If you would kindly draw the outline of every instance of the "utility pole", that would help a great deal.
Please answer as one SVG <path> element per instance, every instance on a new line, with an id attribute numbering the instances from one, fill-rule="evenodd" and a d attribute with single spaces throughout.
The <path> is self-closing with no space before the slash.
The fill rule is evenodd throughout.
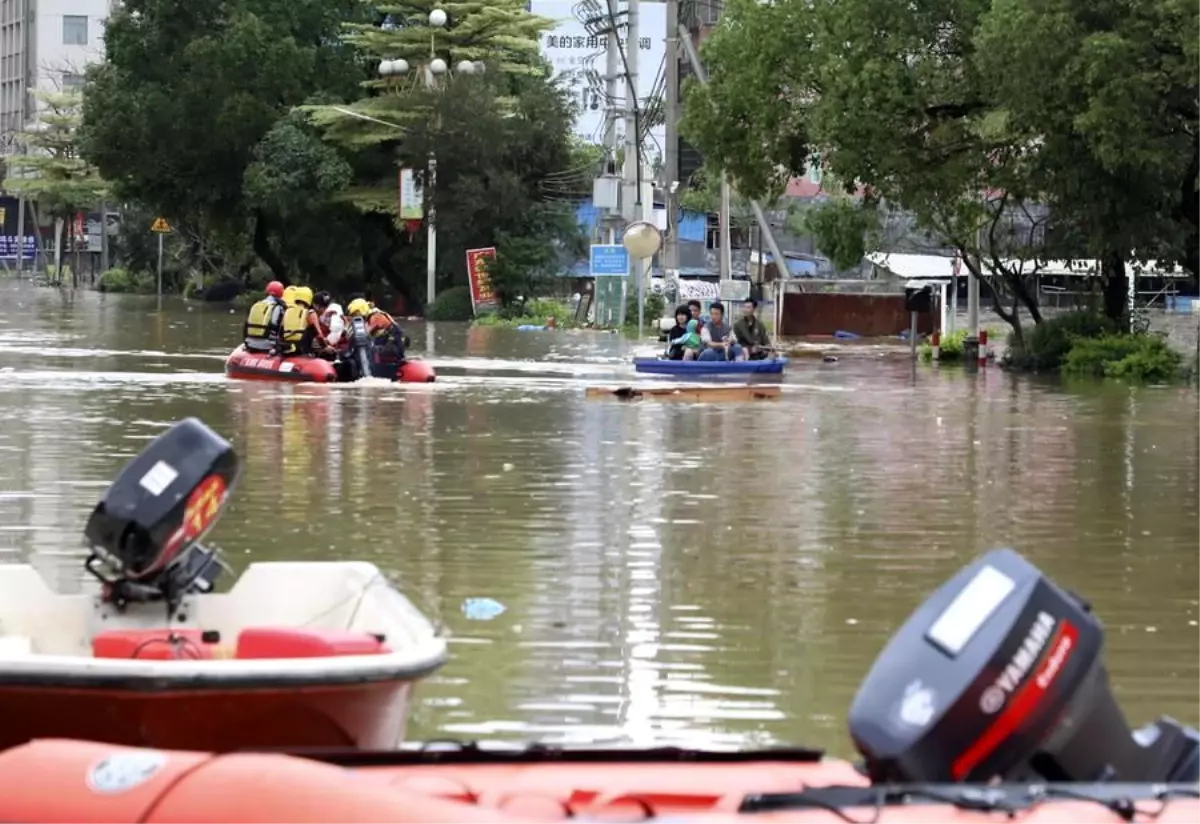
<path id="1" fill-rule="evenodd" d="M 785 278 L 787 272 L 786 261 L 780 249 L 760 204 L 756 200 L 751 200 L 750 205 L 758 225 L 776 262 L 777 268 L 781 279 Z M 678 33 L 680 41 L 699 82 L 703 85 L 708 86 L 708 77 L 687 31 L 680 25 Z M 798 289 L 803 292 L 803 287 L 797 282 Z"/>
<path id="2" fill-rule="evenodd" d="M 621 67 L 618 20 L 619 0 L 606 0 L 609 31 L 606 40 L 606 72 L 605 76 L 606 108 L 604 143 L 607 155 L 606 160 L 605 175 L 609 172 L 609 162 L 615 167 L 618 147 L 617 136 L 618 107 L 617 82 L 621 72 Z M 607 242 L 611 244 L 615 243 L 615 215 L 609 213 Z"/>
<path id="3" fill-rule="evenodd" d="M 663 255 L 664 274 L 669 282 L 672 277 L 677 277 L 679 268 L 679 252 L 677 232 L 678 220 L 676 197 L 679 184 L 679 138 L 678 131 L 679 109 L 679 12 L 680 0 L 666 0 L 666 11 L 665 98 L 664 103 L 665 125 L 664 178 L 663 183 L 667 216 Z"/>
<path id="4" fill-rule="evenodd" d="M 720 192 L 720 211 L 719 215 L 720 229 L 720 277 L 722 281 L 730 279 L 732 275 L 731 236 L 730 217 L 730 205 L 731 195 L 729 182 L 727 174 L 722 174 Z"/>
<path id="5" fill-rule="evenodd" d="M 625 75 L 625 152 L 623 173 L 624 183 L 622 190 L 622 215 L 626 226 L 642 217 L 637 211 L 641 200 L 640 186 L 641 168 L 639 103 L 638 101 L 639 0 L 627 0 L 627 32 L 623 51 Z M 643 262 L 630 256 L 629 263 L 629 277 L 622 292 L 620 307 L 620 324 L 624 327 L 627 300 L 630 284 L 636 290 L 642 274 Z"/>

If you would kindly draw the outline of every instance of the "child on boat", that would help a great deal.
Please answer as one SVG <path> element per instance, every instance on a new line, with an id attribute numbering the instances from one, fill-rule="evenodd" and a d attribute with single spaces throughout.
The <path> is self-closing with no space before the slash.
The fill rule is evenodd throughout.
<path id="1" fill-rule="evenodd" d="M 670 351 L 673 359 L 686 360 L 684 361 L 696 360 L 703 346 L 701 338 L 697 331 L 698 321 L 694 319 L 689 319 L 683 335 L 669 341 Z M 676 351 L 682 354 L 677 358 L 673 357 Z"/>

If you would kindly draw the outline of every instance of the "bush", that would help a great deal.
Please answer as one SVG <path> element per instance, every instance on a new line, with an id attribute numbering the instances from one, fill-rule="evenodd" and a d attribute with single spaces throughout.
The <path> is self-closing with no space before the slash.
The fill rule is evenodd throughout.
<path id="1" fill-rule="evenodd" d="M 666 302 L 663 296 L 654 292 L 650 292 L 645 295 L 644 310 L 643 314 L 646 324 L 652 329 L 657 329 L 657 322 L 666 312 Z M 638 316 L 638 301 L 636 293 L 628 296 L 626 306 L 625 325 L 627 329 L 636 331 Z"/>
<path id="2" fill-rule="evenodd" d="M 557 328 L 569 328 L 575 326 L 574 312 L 568 303 L 545 298 L 529 300 L 522 304 L 513 304 L 493 313 L 483 315 L 475 320 L 476 325 L 485 326 L 499 326 L 514 327 L 524 325 L 545 325 L 549 318 L 554 317 Z"/>
<path id="3" fill-rule="evenodd" d="M 437 294 L 431 306 L 427 306 L 426 315 L 427 319 L 437 321 L 470 321 L 473 316 L 473 308 L 469 286 L 456 286 Z"/>
<path id="4" fill-rule="evenodd" d="M 119 267 L 109 269 L 102 274 L 97 284 L 97 289 L 102 292 L 116 293 L 154 294 L 157 289 L 157 274 L 146 272 L 134 272 Z"/>
<path id="5" fill-rule="evenodd" d="M 1099 377 L 1123 378 L 1136 381 L 1163 382 L 1178 380 L 1185 375 L 1183 356 L 1168 345 L 1164 338 L 1157 335 L 1133 334 L 1111 334 L 1093 338 L 1076 338 L 1063 361 L 1062 368 L 1063 374 Z"/>
<path id="6" fill-rule="evenodd" d="M 969 329 L 959 329 L 952 333 L 941 337 L 939 353 L 939 362 L 957 363 L 962 361 L 964 350 L 964 342 L 968 335 Z M 932 360 L 932 347 L 930 343 L 926 342 L 919 347 L 919 357 L 926 362 Z M 985 330 L 990 340 L 994 340 L 999 334 L 997 330 L 989 328 Z"/>
<path id="7" fill-rule="evenodd" d="M 1009 341 L 1010 349 L 1009 364 L 1017 369 L 1027 371 L 1055 371 L 1061 368 L 1068 353 L 1077 340 L 1098 338 L 1115 332 L 1116 328 L 1111 320 L 1098 313 L 1086 310 L 1077 310 L 1053 316 L 1036 325 L 1026 334 L 1024 349 L 1018 351 L 1010 334 Z"/>

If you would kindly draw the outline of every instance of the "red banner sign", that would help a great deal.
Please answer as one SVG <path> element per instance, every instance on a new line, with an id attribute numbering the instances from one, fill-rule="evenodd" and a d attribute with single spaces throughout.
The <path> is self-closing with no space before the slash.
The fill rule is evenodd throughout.
<path id="1" fill-rule="evenodd" d="M 488 270 L 488 262 L 496 258 L 496 247 L 491 247 L 467 250 L 467 269 L 473 307 L 476 314 L 481 310 L 494 309 L 498 307 L 499 302 L 493 291 Z"/>

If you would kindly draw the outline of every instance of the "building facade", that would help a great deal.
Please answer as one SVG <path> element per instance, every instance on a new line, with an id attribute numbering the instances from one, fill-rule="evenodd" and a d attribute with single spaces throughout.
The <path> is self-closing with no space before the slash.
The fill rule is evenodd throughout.
<path id="1" fill-rule="evenodd" d="M 115 0 L 0 0 L 0 154 L 10 154 L 16 147 L 15 136 L 38 118 L 37 102 L 31 90 L 51 91 L 81 86 L 87 65 L 103 58 L 103 35 L 105 22 Z"/>

